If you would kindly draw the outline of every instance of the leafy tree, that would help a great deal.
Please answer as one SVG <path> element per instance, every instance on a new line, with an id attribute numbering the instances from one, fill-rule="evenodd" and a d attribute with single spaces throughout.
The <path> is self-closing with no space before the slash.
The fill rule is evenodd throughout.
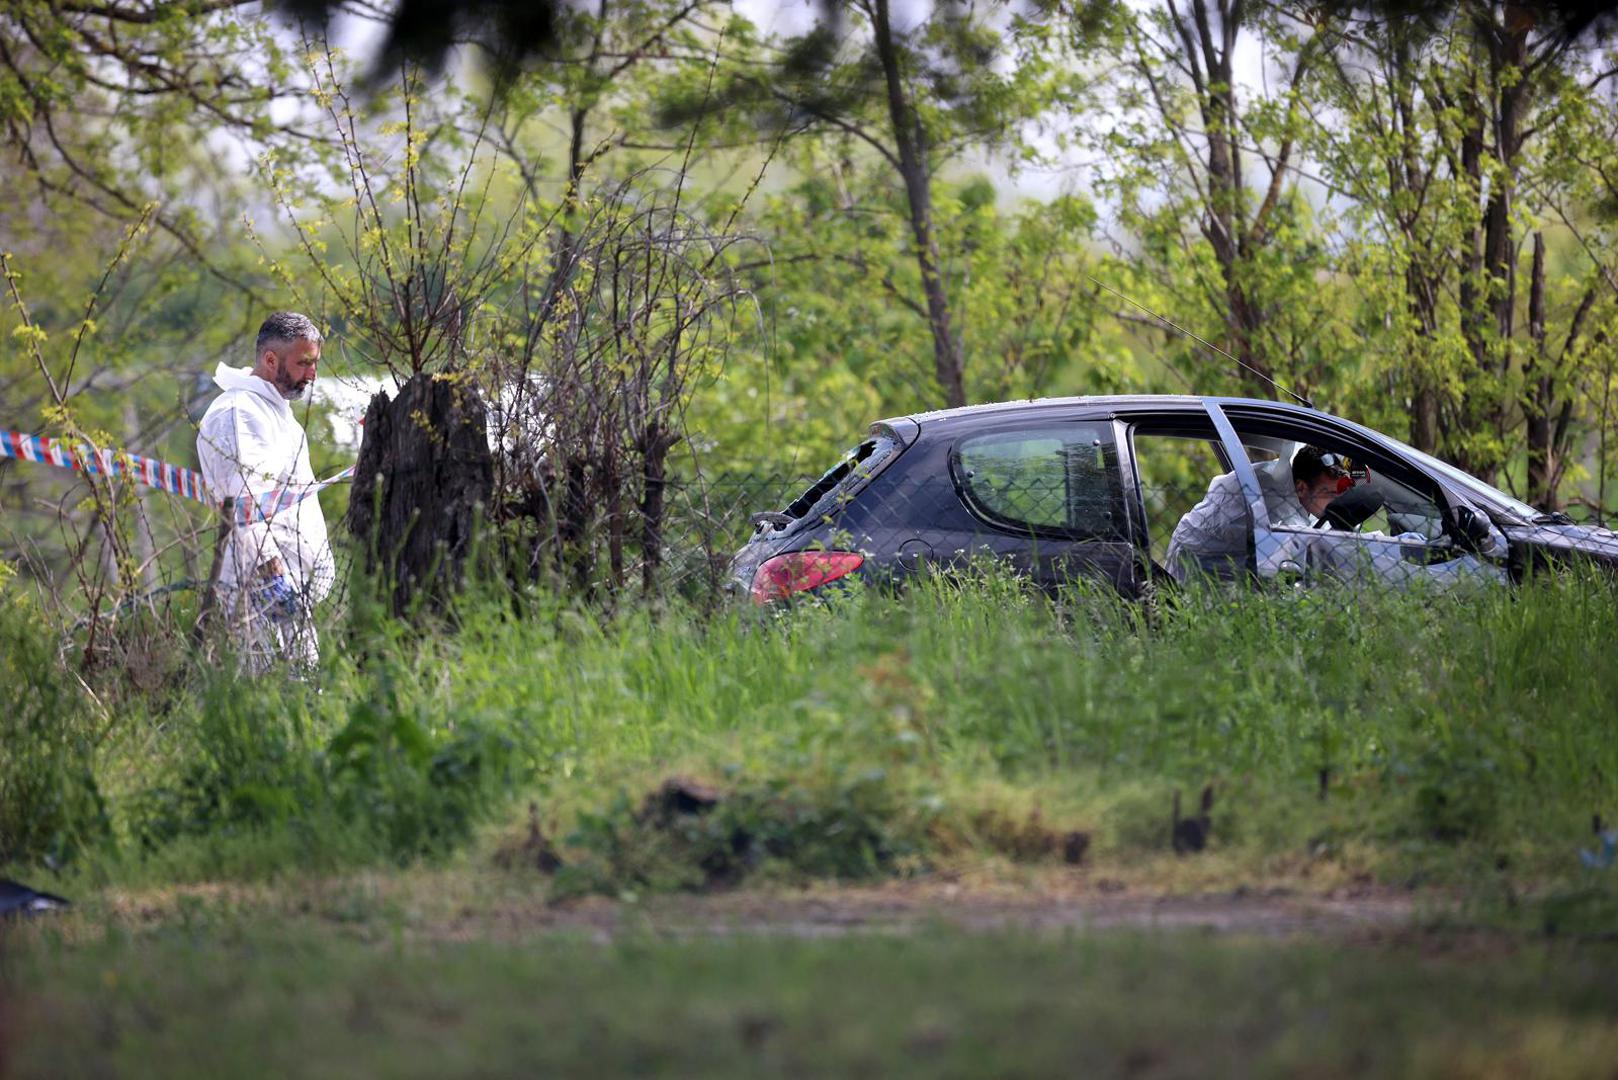
<path id="1" fill-rule="evenodd" d="M 818 472 L 874 419 L 936 407 L 931 342 L 915 331 L 924 314 L 903 199 L 882 169 L 863 168 L 831 142 L 805 142 L 791 159 L 802 179 L 765 197 L 751 218 L 752 230 L 777 240 L 766 256 L 745 248 L 741 265 L 769 305 L 763 311 L 766 350 L 742 347 L 727 361 L 722 379 L 697 396 L 691 426 L 702 435 L 709 465 L 726 471 L 748 467 L 788 477 Z M 1125 392 L 1147 381 L 1137 357 L 1117 335 L 1092 279 L 1095 209 L 1078 196 L 1008 205 L 988 180 L 977 177 L 934 186 L 938 237 L 957 287 L 952 297 L 963 331 L 968 398 L 998 400 L 1049 394 Z"/>
<path id="2" fill-rule="evenodd" d="M 1529 440 L 1528 485 L 1532 501 L 1548 508 L 1559 508 L 1566 493 L 1559 487 L 1578 448 L 1577 439 L 1593 430 L 1594 483 L 1588 495 L 1571 494 L 1600 517 L 1612 517 L 1606 498 L 1614 418 L 1614 371 L 1618 364 L 1618 85 L 1611 76 L 1618 67 L 1618 50 L 1589 51 L 1559 90 L 1555 115 L 1556 135 L 1547 145 L 1544 164 L 1532 183 L 1531 194 L 1548 229 L 1570 238 L 1575 251 L 1561 258 L 1575 273 L 1555 291 L 1569 297 L 1578 294 L 1555 354 L 1546 349 L 1559 343 L 1534 316 L 1530 293 L 1530 330 L 1535 346 L 1525 373 L 1524 406 Z M 1537 264 L 1530 282 L 1544 282 L 1543 267 Z M 1536 265 L 1541 246 L 1536 230 Z"/>
<path id="3" fill-rule="evenodd" d="M 297 127 L 272 123 L 272 112 L 296 102 L 300 88 L 291 82 L 283 42 L 270 23 L 240 0 L 136 0 L 61 4 L 43 0 L 17 0 L 0 8 L 0 141 L 44 204 L 59 212 L 64 199 L 126 224 L 155 202 L 152 224 L 175 240 L 197 264 L 259 301 L 251 274 L 231 262 L 232 248 L 217 231 L 232 215 L 215 213 L 203 200 L 212 193 L 231 204 L 241 201 L 240 167 L 260 142 L 278 132 L 296 140 L 306 136 Z"/>
<path id="4" fill-rule="evenodd" d="M 1300 190 L 1299 158 L 1307 121 L 1302 94 L 1305 77 L 1334 46 L 1339 29 L 1329 16 L 1237 0 L 1183 4 L 1170 0 L 1128 18 L 1121 33 L 1125 63 L 1118 72 L 1114 121 L 1092 132 L 1092 146 L 1108 159 L 1101 171 L 1103 188 L 1118 199 L 1122 223 L 1137 236 L 1181 316 L 1211 317 L 1219 329 L 1212 333 L 1233 361 L 1232 381 L 1264 397 L 1275 392 L 1271 379 L 1284 369 L 1305 382 L 1311 373 L 1296 361 L 1317 349 L 1330 306 L 1296 304 L 1328 270 L 1313 211 Z M 1277 85 L 1251 90 L 1240 82 L 1236 55 L 1263 37 L 1265 66 L 1276 74 Z"/>
<path id="5" fill-rule="evenodd" d="M 1590 97 L 1612 74 L 1593 70 L 1558 21 L 1536 21 L 1533 11 L 1475 4 L 1440 20 L 1352 23 L 1315 84 L 1320 89 L 1311 144 L 1332 184 L 1353 200 L 1350 264 L 1369 301 L 1387 310 L 1392 353 L 1409 359 L 1394 370 L 1409 408 L 1411 440 L 1421 449 L 1444 453 L 1471 470 L 1490 477 L 1508 464 L 1520 424 L 1527 442 L 1526 485 L 1530 500 L 1554 509 L 1574 434 L 1576 370 L 1600 343 L 1601 288 L 1589 260 L 1547 238 L 1543 230 L 1557 204 L 1553 191 L 1574 199 L 1569 163 L 1599 144 L 1586 123 L 1582 135 L 1569 118 L 1591 115 Z M 1546 276 L 1556 263 L 1566 270 Z"/>
<path id="6" fill-rule="evenodd" d="M 835 139 L 837 155 L 855 166 L 870 162 L 902 195 L 908 254 L 915 264 L 916 290 L 902 303 L 925 321 L 932 343 L 932 378 L 945 405 L 963 405 L 968 399 L 967 355 L 963 345 L 958 282 L 950 278 L 951 255 L 941 237 L 937 187 L 947 165 L 969 152 L 1002 149 L 1031 154 L 1026 129 L 1056 105 L 1077 95 L 1078 72 L 1061 61 L 1068 58 L 1056 21 L 1000 3 L 981 8 L 940 5 L 924 12 L 911 26 L 898 24 L 887 0 L 853 0 L 837 10 L 842 20 L 774 53 L 767 63 L 733 67 L 721 92 L 702 101 L 674 98 L 668 108 L 676 117 L 742 106 L 750 110 L 762 130 Z M 869 192 L 881 189 L 860 182 L 847 190 Z M 890 297 L 898 283 L 888 278 Z"/>

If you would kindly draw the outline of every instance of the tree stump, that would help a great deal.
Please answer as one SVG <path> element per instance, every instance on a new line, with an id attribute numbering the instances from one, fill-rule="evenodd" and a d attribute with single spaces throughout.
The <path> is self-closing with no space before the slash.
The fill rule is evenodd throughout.
<path id="1" fill-rule="evenodd" d="M 460 380 L 422 373 L 410 378 L 391 402 L 385 392 L 374 396 L 366 412 L 363 440 L 353 482 L 347 524 L 358 545 L 360 566 L 389 589 L 395 615 L 406 615 L 419 600 L 440 611 L 461 583 L 478 515 L 490 503 L 493 487 L 493 464 L 487 440 L 485 406 L 475 391 Z"/>

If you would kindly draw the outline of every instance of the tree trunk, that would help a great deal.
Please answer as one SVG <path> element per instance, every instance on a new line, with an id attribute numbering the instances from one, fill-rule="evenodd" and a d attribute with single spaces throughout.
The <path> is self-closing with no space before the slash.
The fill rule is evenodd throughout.
<path id="1" fill-rule="evenodd" d="M 1437 454 L 1441 437 L 1441 396 L 1436 381 L 1430 350 L 1437 336 L 1438 319 L 1435 302 L 1438 283 L 1428 278 L 1416 263 L 1415 247 L 1416 241 L 1411 227 L 1406 226 L 1406 242 L 1411 250 L 1411 262 L 1406 271 L 1406 285 L 1409 310 L 1416 323 L 1420 337 L 1421 353 L 1409 374 L 1413 384 L 1410 434 L 1412 445 L 1429 454 Z"/>
<path id="2" fill-rule="evenodd" d="M 1594 282 L 1587 288 L 1571 320 L 1559 357 L 1554 363 L 1548 353 L 1544 306 L 1545 268 L 1544 242 L 1541 233 L 1535 232 L 1529 310 L 1531 348 L 1523 370 L 1525 389 L 1523 399 L 1527 445 L 1528 501 L 1548 512 L 1563 509 L 1559 488 L 1569 450 L 1574 399 L 1557 377 L 1584 347 L 1582 332 L 1597 295 L 1598 285 Z M 1603 339 L 1599 333 L 1590 342 L 1597 346 Z"/>
<path id="3" fill-rule="evenodd" d="M 648 594 L 654 592 L 662 559 L 663 538 L 662 533 L 665 502 L 666 460 L 670 443 L 666 442 L 658 426 L 654 424 L 647 434 L 644 456 L 644 484 L 640 509 L 642 552 L 643 558 L 642 569 L 643 589 Z"/>
<path id="4" fill-rule="evenodd" d="M 493 487 L 493 466 L 487 440 L 485 410 L 481 399 L 465 384 L 420 373 L 409 380 L 391 402 L 385 393 L 377 393 L 367 410 L 364 437 L 354 479 L 348 516 L 349 529 L 360 545 L 359 558 L 366 571 L 389 588 L 394 612 L 403 616 L 422 600 L 440 611 L 461 582 L 478 515 L 490 503 Z"/>
<path id="5" fill-rule="evenodd" d="M 1429 176 L 1422 162 L 1414 89 L 1417 77 L 1412 68 L 1409 37 L 1395 30 L 1389 62 L 1391 89 L 1395 104 L 1392 114 L 1398 149 L 1386 161 L 1393 195 L 1406 194 L 1413 206 L 1398 212 L 1396 219 L 1408 260 L 1405 273 L 1408 310 L 1415 323 L 1422 352 L 1409 374 L 1412 383 L 1410 439 L 1415 448 L 1436 455 L 1440 443 L 1442 398 L 1430 350 L 1438 334 L 1437 298 L 1445 270 L 1432 268 L 1431 255 L 1419 238 L 1420 204 Z M 1440 258 L 1439 267 L 1447 266 L 1449 260 Z"/>
<path id="6" fill-rule="evenodd" d="M 1529 83 L 1526 78 L 1528 22 L 1511 18 L 1508 10 L 1507 26 L 1493 41 L 1491 77 L 1499 97 L 1496 131 L 1496 151 L 1501 167 L 1492 189 L 1486 216 L 1484 262 L 1491 293 L 1495 329 L 1502 343 L 1509 342 L 1514 332 L 1515 300 L 1515 262 L 1510 227 L 1522 143 L 1521 128 L 1528 102 Z M 1496 369 L 1503 375 L 1510 365 L 1510 350 L 1502 347 Z"/>
<path id="7" fill-rule="evenodd" d="M 1182 43 L 1190 56 L 1194 84 L 1207 142 L 1207 186 L 1203 230 L 1219 266 L 1224 288 L 1224 319 L 1229 350 L 1238 363 L 1233 374 L 1239 384 L 1255 396 L 1270 397 L 1276 394 L 1272 368 L 1256 347 L 1263 320 L 1243 278 L 1252 255 L 1249 244 L 1261 245 L 1256 216 L 1250 231 L 1232 56 L 1244 18 L 1244 3 L 1220 1 L 1217 24 L 1205 0 L 1193 0 L 1189 26 L 1174 12 Z"/>
<path id="8" fill-rule="evenodd" d="M 623 510 L 623 466 L 621 457 L 615 448 L 609 450 L 601 472 L 601 486 L 605 512 L 608 547 L 608 562 L 610 591 L 613 596 L 621 589 L 624 581 L 624 546 L 626 525 Z"/>
<path id="9" fill-rule="evenodd" d="M 590 525 L 589 476 L 586 461 L 577 455 L 564 458 L 560 508 L 556 524 L 557 549 L 556 553 L 558 569 L 572 579 L 573 584 L 581 594 L 588 594 L 594 570 L 592 547 L 588 540 Z"/>
<path id="10" fill-rule="evenodd" d="M 1414 221 L 1401 222 L 1410 261 L 1406 270 L 1406 291 L 1408 310 L 1417 328 L 1419 350 L 1407 373 L 1412 385 L 1410 439 L 1415 448 L 1431 454 L 1438 453 L 1442 432 L 1441 406 L 1443 400 L 1431 352 L 1438 335 L 1438 314 L 1436 304 L 1443 270 L 1431 274 L 1418 260 Z"/>
<path id="11" fill-rule="evenodd" d="M 1545 255 L 1543 234 L 1536 231 L 1533 238 L 1532 266 L 1529 299 L 1529 321 L 1530 355 L 1524 374 L 1528 385 L 1524 405 L 1526 425 L 1528 501 L 1545 510 L 1555 510 L 1555 451 L 1552 444 L 1553 426 L 1549 409 L 1554 395 L 1553 382 L 1547 370 L 1545 314 L 1544 307 L 1545 273 Z"/>
<path id="12" fill-rule="evenodd" d="M 934 346 L 935 374 L 949 408 L 966 405 L 963 356 L 953 331 L 950 305 L 939 268 L 939 258 L 932 220 L 929 166 L 926 159 L 926 137 L 917 114 L 907 98 L 889 16 L 888 0 L 873 0 L 873 34 L 886 83 L 888 107 L 908 202 L 910 222 Z"/>
<path id="13" fill-rule="evenodd" d="M 1485 89 L 1495 137 L 1494 153 L 1499 167 L 1489 179 L 1489 192 L 1481 223 L 1481 250 L 1475 250 L 1469 281 L 1463 281 L 1460 304 L 1464 335 L 1469 342 L 1476 366 L 1474 387 L 1463 397 L 1462 422 L 1473 436 L 1489 430 L 1503 435 L 1508 404 L 1499 384 L 1510 372 L 1516 303 L 1515 254 L 1511 231 L 1514 194 L 1521 165 L 1522 123 L 1529 104 L 1530 84 L 1526 76 L 1528 33 L 1533 21 L 1514 17 L 1508 8 L 1504 24 L 1487 26 L 1480 35 L 1489 55 L 1489 80 Z M 1485 116 L 1480 113 L 1462 148 L 1468 176 L 1481 185 Z M 1502 464 L 1496 451 L 1480 451 L 1473 447 L 1457 454 L 1458 465 L 1490 481 Z"/>
<path id="14" fill-rule="evenodd" d="M 1473 373 L 1463 384 L 1458 415 L 1445 424 L 1443 440 L 1457 464 L 1466 471 L 1475 471 L 1480 464 L 1462 440 L 1473 429 L 1472 420 L 1477 411 L 1476 394 L 1470 383 L 1486 368 L 1488 342 L 1483 327 L 1487 319 L 1483 301 L 1486 285 L 1481 231 L 1475 221 L 1470 228 L 1458 290 L 1460 331 L 1472 356 Z M 1466 178 L 1473 192 L 1482 193 L 1482 161 L 1485 119 L 1481 99 L 1483 92 L 1474 77 L 1468 103 L 1470 107 L 1469 125 L 1462 135 L 1457 175 Z"/>

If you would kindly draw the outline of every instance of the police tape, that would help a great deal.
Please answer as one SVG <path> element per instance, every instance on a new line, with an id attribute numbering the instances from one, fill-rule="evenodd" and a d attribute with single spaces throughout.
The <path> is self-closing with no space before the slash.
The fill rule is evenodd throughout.
<path id="1" fill-rule="evenodd" d="M 223 501 L 214 497 L 202 475 L 196 471 L 120 450 L 102 449 L 83 443 L 75 444 L 44 436 L 0 430 L 0 459 L 11 458 L 96 475 L 128 478 L 147 486 L 216 508 Z M 245 525 L 266 520 L 331 486 L 350 479 L 355 471 L 352 465 L 331 477 L 306 485 L 281 487 L 235 500 L 231 513 L 236 524 Z"/>
<path id="2" fill-rule="evenodd" d="M 267 521 L 276 514 L 316 495 L 327 487 L 350 480 L 355 472 L 355 466 L 349 466 L 332 476 L 303 486 L 280 488 L 253 496 L 251 502 L 238 497 L 234 507 L 234 517 L 237 524 L 244 525 L 260 521 Z"/>

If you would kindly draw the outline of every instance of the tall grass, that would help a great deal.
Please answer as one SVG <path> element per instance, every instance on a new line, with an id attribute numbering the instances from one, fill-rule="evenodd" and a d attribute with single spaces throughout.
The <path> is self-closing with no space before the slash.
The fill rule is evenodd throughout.
<path id="1" fill-rule="evenodd" d="M 7 862 L 38 862 L 50 866 L 61 866 L 108 835 L 109 822 L 95 768 L 98 725 L 68 673 L 55 667 L 52 652 L 53 635 L 37 608 L 18 595 L 6 593 L 6 577 L 0 571 L 0 866 Z"/>
<path id="2" fill-rule="evenodd" d="M 716 846 L 740 836 L 775 838 L 739 858 L 837 875 L 924 867 L 939 845 L 984 835 L 984 813 L 1040 808 L 1052 823 L 1095 831 L 1101 858 L 1164 844 L 1169 792 L 1213 782 L 1219 795 L 1215 842 L 1278 852 L 1352 842 L 1417 858 L 1459 851 L 1557 873 L 1587 834 L 1591 813 L 1617 814 L 1618 604 L 1604 580 L 1574 578 L 1461 596 L 1256 592 L 1185 595 L 1150 612 L 1082 589 L 1053 602 L 1001 574 L 922 582 L 899 597 L 867 591 L 777 614 L 623 611 L 611 619 L 538 596 L 515 618 L 508 598 L 470 597 L 460 607 L 456 633 L 408 633 L 362 606 L 347 625 L 326 628 L 326 663 L 311 683 L 197 672 L 183 693 L 136 699 L 92 757 L 53 757 L 39 734 L 8 738 L 7 755 L 34 754 L 61 792 L 82 791 L 86 775 L 111 816 L 90 861 L 107 873 L 264 874 L 303 865 L 407 859 L 454 850 L 514 801 L 536 800 L 548 828 L 580 846 L 582 863 L 624 861 L 642 795 L 670 774 L 687 773 L 736 796 Z M 29 684 L 43 707 L 76 717 L 73 693 Z M 828 855 L 820 834 L 855 837 L 858 852 Z M 6 849 L 12 859 L 37 859 L 39 843 Z"/>

